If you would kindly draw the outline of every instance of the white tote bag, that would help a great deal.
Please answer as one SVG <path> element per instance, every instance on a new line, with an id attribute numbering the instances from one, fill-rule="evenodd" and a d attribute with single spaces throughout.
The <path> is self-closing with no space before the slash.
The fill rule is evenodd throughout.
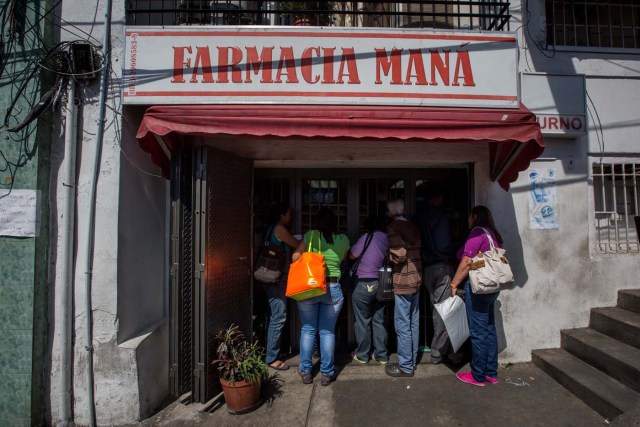
<path id="1" fill-rule="evenodd" d="M 504 249 L 496 247 L 490 234 L 485 228 L 477 227 L 482 229 L 487 236 L 490 244 L 490 249 L 485 252 L 480 252 L 473 258 L 471 268 L 469 272 L 469 277 L 472 291 L 476 294 L 481 294 L 492 293 L 500 291 L 502 286 L 509 285 L 514 282 L 514 277 L 509 263 L 505 255 L 506 251 Z"/>
<path id="2" fill-rule="evenodd" d="M 450 339 L 453 350 L 455 352 L 459 349 L 469 336 L 469 330 L 466 310 L 464 302 L 458 295 L 450 297 L 440 303 L 434 304 L 434 306 L 442 319 Z"/>

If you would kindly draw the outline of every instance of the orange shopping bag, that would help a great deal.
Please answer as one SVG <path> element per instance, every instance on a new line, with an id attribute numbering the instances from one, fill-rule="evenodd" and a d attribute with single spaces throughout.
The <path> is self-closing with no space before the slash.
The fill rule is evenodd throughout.
<path id="1" fill-rule="evenodd" d="M 317 296 L 323 295 L 327 292 L 326 283 L 324 255 L 317 253 L 311 251 L 311 243 L 313 239 L 313 232 L 312 234 L 307 252 L 302 253 L 299 259 L 290 264 L 286 290 L 286 296 L 296 300 L 303 300 Z"/>

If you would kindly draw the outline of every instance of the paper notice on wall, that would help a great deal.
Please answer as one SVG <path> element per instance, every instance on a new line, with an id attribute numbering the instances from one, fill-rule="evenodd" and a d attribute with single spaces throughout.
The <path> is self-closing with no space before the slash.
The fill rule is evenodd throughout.
<path id="1" fill-rule="evenodd" d="M 25 237 L 37 237 L 40 226 L 40 218 L 41 210 L 40 201 L 41 199 L 39 190 L 17 190 L 0 190 L 0 236 Z"/>
<path id="2" fill-rule="evenodd" d="M 558 220 L 556 203 L 557 199 L 556 186 L 556 173 L 555 169 L 538 169 L 529 171 L 529 207 L 530 229 L 545 230 L 558 230 Z"/>

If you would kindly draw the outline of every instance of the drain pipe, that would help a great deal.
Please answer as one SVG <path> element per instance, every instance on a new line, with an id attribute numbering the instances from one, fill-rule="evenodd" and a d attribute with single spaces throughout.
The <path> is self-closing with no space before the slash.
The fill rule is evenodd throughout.
<path id="1" fill-rule="evenodd" d="M 64 153 L 65 165 L 62 186 L 63 186 L 64 202 L 62 207 L 61 256 L 60 264 L 62 268 L 60 282 L 62 289 L 58 311 L 55 319 L 62 319 L 60 331 L 60 345 L 61 349 L 60 366 L 60 389 L 59 416 L 63 427 L 70 426 L 72 410 L 72 392 L 73 312 L 71 305 L 73 292 L 74 264 L 73 252 L 74 247 L 75 215 L 76 180 L 77 118 L 77 106 L 75 100 L 76 82 L 70 78 L 68 89 L 68 96 L 65 129 L 65 149 Z"/>
<path id="2" fill-rule="evenodd" d="M 87 387 L 87 396 L 89 423 L 91 427 L 96 426 L 94 392 L 93 356 L 92 311 L 92 273 L 94 249 L 95 227 L 95 217 L 97 186 L 101 163 L 101 158 L 104 136 L 108 79 L 110 71 L 111 57 L 111 46 L 110 42 L 111 26 L 112 0 L 107 0 L 104 23 L 104 35 L 103 46 L 104 62 L 101 72 L 100 80 L 99 113 L 97 135 L 95 149 L 95 159 L 93 171 L 91 192 L 89 202 L 89 221 L 86 252 L 85 287 L 86 349 L 87 367 L 86 375 Z"/>

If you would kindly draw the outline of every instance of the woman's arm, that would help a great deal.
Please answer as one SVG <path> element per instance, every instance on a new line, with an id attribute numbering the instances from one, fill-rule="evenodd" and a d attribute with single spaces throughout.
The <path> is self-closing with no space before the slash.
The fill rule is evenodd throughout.
<path id="1" fill-rule="evenodd" d="M 360 256 L 364 246 L 364 242 L 366 241 L 367 234 L 361 236 L 356 242 L 348 251 L 346 256 L 348 260 L 353 260 Z M 356 256 L 354 252 L 358 254 Z"/>
<path id="2" fill-rule="evenodd" d="M 293 248 L 297 248 L 299 241 L 295 239 L 287 229 L 287 228 L 280 224 L 278 224 L 274 231 L 275 236 L 281 241 Z"/>
<path id="3" fill-rule="evenodd" d="M 391 226 L 389 226 L 387 234 L 388 239 L 389 257 L 389 261 L 393 264 L 404 264 L 406 261 L 406 252 L 405 243 L 401 235 Z"/>
<path id="4" fill-rule="evenodd" d="M 304 239 L 298 243 L 298 244 L 292 256 L 292 261 L 297 261 L 300 257 L 303 252 L 304 252 L 305 246 Z"/>
<path id="5" fill-rule="evenodd" d="M 469 272 L 472 261 L 472 259 L 466 256 L 463 256 L 458 267 L 454 276 L 451 282 L 451 295 L 454 296 L 456 295 L 456 290 L 460 285 L 466 278 Z"/>
<path id="6" fill-rule="evenodd" d="M 346 246 L 346 250 L 343 253 L 343 255 L 341 259 L 341 262 L 347 258 L 351 253 L 351 247 L 349 239 L 346 234 L 341 234 L 342 241 L 343 239 L 344 241 Z"/>

